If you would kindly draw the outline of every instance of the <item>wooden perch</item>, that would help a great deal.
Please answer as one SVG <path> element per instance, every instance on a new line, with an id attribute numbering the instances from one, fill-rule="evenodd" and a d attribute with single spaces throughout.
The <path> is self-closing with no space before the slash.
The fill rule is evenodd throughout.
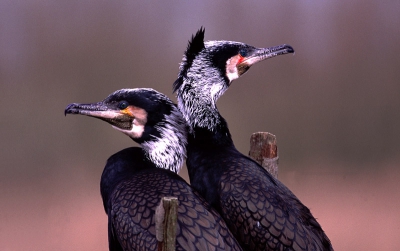
<path id="1" fill-rule="evenodd" d="M 158 251 L 174 251 L 176 246 L 177 219 L 178 198 L 174 197 L 163 197 L 160 202 L 159 206 L 157 206 L 155 216 L 156 233 L 156 237 L 158 242 Z"/>
<path id="2" fill-rule="evenodd" d="M 267 170 L 273 177 L 278 178 L 278 160 L 279 160 L 276 136 L 270 133 L 266 132 L 258 132 L 252 134 L 250 140 L 250 147 L 249 156 L 257 162 Z"/>

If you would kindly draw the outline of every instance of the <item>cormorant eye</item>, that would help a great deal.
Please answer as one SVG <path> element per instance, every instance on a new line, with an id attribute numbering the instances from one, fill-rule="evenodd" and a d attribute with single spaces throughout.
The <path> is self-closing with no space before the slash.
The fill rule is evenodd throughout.
<path id="1" fill-rule="evenodd" d="M 128 107 L 129 105 L 127 101 L 121 101 L 120 103 L 119 101 L 118 108 L 122 110 Z"/>
<path id="2" fill-rule="evenodd" d="M 242 48 L 242 49 L 239 50 L 239 54 L 243 57 L 246 57 L 247 55 L 247 49 Z"/>

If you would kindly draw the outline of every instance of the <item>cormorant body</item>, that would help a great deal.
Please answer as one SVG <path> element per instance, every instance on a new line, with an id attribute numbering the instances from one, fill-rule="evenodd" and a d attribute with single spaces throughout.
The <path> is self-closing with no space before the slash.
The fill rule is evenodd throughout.
<path id="1" fill-rule="evenodd" d="M 116 153 L 108 159 L 101 178 L 101 193 L 105 210 L 108 216 L 109 250 L 157 250 L 158 243 L 156 239 L 155 226 L 155 209 L 159 204 L 162 197 L 171 196 L 177 197 L 179 201 L 178 210 L 178 221 L 176 250 L 241 250 L 240 246 L 234 238 L 220 215 L 195 191 L 177 174 L 184 160 L 186 143 L 186 125 L 178 109 L 166 96 L 151 89 L 124 89 L 115 92 L 101 102 L 90 104 L 71 104 L 66 108 L 65 113 L 86 115 L 105 120 L 140 144 L 143 148 L 135 147 L 127 148 Z"/>
<path id="2" fill-rule="evenodd" d="M 189 131 L 187 153 L 187 165 L 191 184 L 213 207 L 217 209 L 244 250 L 333 250 L 330 241 L 308 208 L 283 184 L 278 180 L 274 178 L 263 168 L 253 160 L 239 152 L 234 145 L 226 121 L 220 114 L 216 106 L 216 101 L 227 89 L 233 80 L 240 77 L 254 64 L 267 58 L 294 52 L 293 48 L 288 45 L 284 45 L 263 49 L 256 48 L 239 42 L 221 41 L 212 41 L 204 42 L 204 29 L 200 29 L 189 43 L 180 67 L 180 72 L 177 80 L 174 84 L 174 89 L 177 93 L 178 106 L 189 126 Z"/>

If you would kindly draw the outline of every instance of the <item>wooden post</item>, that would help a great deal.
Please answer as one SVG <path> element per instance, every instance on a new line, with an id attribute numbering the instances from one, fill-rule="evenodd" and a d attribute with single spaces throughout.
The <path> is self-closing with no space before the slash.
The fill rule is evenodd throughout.
<path id="1" fill-rule="evenodd" d="M 176 243 L 177 221 L 177 217 L 178 199 L 175 197 L 163 197 L 160 202 L 159 206 L 157 206 L 155 216 L 156 233 L 156 237 L 158 242 L 158 251 L 175 251 Z"/>
<path id="2" fill-rule="evenodd" d="M 278 178 L 278 160 L 279 160 L 276 136 L 270 133 L 266 132 L 258 132 L 252 134 L 250 140 L 250 147 L 249 156 L 257 162 L 267 170 L 273 177 Z"/>

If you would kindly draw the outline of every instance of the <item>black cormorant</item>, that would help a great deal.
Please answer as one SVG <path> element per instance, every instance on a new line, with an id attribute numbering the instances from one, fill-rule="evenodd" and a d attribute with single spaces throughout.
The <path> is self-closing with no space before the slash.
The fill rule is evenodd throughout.
<path id="1" fill-rule="evenodd" d="M 155 234 L 155 210 L 162 197 L 169 196 L 177 197 L 179 201 L 178 212 L 178 222 L 176 250 L 241 250 L 240 246 L 234 238 L 219 214 L 180 177 L 176 174 L 182 166 L 186 152 L 187 135 L 186 124 L 177 107 L 164 95 L 151 89 L 122 89 L 113 93 L 101 102 L 89 104 L 69 104 L 65 110 L 65 114 L 80 114 L 98 118 L 109 123 L 116 129 L 124 133 L 140 144 L 143 148 L 135 147 L 127 148 L 111 156 L 108 160 L 101 178 L 101 193 L 105 210 L 108 216 L 109 250 L 157 250 L 157 242 Z"/>
<path id="2" fill-rule="evenodd" d="M 278 180 L 272 177 L 269 173 L 253 160 L 239 152 L 234 145 L 226 122 L 219 112 L 216 106 L 217 99 L 227 90 L 232 81 L 240 77 L 254 64 L 268 58 L 294 52 L 293 48 L 287 44 L 269 48 L 257 48 L 240 42 L 222 41 L 210 41 L 204 42 L 204 29 L 202 28 L 192 38 L 184 55 L 179 74 L 173 88 L 177 92 L 178 106 L 189 126 L 189 131 L 187 153 L 187 164 L 191 185 L 219 212 L 244 250 L 333 250 L 330 241 L 308 208 L 302 204 L 290 190 Z"/>

